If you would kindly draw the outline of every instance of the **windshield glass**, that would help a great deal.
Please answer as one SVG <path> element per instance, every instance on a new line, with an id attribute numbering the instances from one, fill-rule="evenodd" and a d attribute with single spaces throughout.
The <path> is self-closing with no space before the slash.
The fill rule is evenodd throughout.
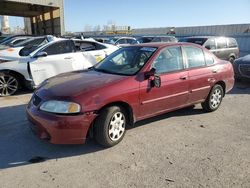
<path id="1" fill-rule="evenodd" d="M 199 45 L 203 45 L 207 39 L 208 38 L 183 38 L 178 41 L 180 42 L 187 42 L 194 43 Z"/>
<path id="2" fill-rule="evenodd" d="M 112 74 L 127 75 L 133 75 L 137 73 L 145 64 L 152 55 L 156 50 L 158 48 L 148 47 L 144 47 L 135 46 L 131 47 L 125 47 L 120 49 L 116 51 L 106 58 L 101 62 L 94 67 L 94 70 Z"/>
<path id="3" fill-rule="evenodd" d="M 45 37 L 41 37 L 43 38 L 32 38 L 19 43 L 17 45 L 13 45 L 13 47 L 17 47 L 28 46 L 40 46 L 38 45 L 47 43 L 47 41 Z"/>

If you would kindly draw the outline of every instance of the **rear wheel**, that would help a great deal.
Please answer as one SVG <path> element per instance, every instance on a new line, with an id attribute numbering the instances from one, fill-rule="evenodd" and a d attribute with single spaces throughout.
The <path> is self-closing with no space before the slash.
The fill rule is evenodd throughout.
<path id="1" fill-rule="evenodd" d="M 13 75 L 8 73 L 0 73 L 0 96 L 9 96 L 15 94 L 17 92 L 19 85 L 18 79 Z"/>
<path id="2" fill-rule="evenodd" d="M 221 85 L 216 84 L 211 90 L 206 100 L 202 104 L 203 109 L 208 112 L 210 112 L 214 111 L 218 109 L 222 101 L 224 94 L 224 93 L 223 89 Z"/>
<path id="3" fill-rule="evenodd" d="M 235 59 L 232 55 L 229 59 L 229 63 L 230 62 L 233 64 L 235 60 Z"/>
<path id="4" fill-rule="evenodd" d="M 95 133 L 95 138 L 99 144 L 100 144 L 106 147 L 110 147 L 115 145 L 119 143 L 123 138 L 125 134 L 126 130 L 127 118 L 127 114 L 123 107 L 117 106 L 112 106 L 104 109 L 101 112 L 95 123 L 95 129 L 94 127 Z"/>

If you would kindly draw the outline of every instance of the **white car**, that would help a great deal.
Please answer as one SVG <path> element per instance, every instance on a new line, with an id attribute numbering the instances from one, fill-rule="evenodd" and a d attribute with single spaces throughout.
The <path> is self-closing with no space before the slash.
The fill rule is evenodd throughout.
<path id="1" fill-rule="evenodd" d="M 59 38 L 54 37 L 50 35 L 46 35 L 48 36 L 33 37 L 23 41 L 23 42 L 18 43 L 18 44 L 8 48 L 0 50 L 0 63 L 3 62 L 8 61 L 12 61 L 20 59 L 20 58 L 25 55 L 20 54 L 21 50 L 27 50 L 30 52 L 31 52 L 44 45 L 50 42 L 56 41 Z M 28 54 L 26 53 L 26 55 L 30 55 Z"/>
<path id="2" fill-rule="evenodd" d="M 17 61 L 4 62 L 0 63 L 0 96 L 4 96 L 13 95 L 20 87 L 26 87 L 32 89 L 36 88 L 40 83 L 49 78 L 62 73 L 86 69 L 92 66 L 119 48 L 115 46 L 107 44 L 100 43 L 96 41 L 90 40 L 76 40 L 60 39 L 60 40 L 49 43 L 39 48 L 26 57 L 21 58 Z"/>

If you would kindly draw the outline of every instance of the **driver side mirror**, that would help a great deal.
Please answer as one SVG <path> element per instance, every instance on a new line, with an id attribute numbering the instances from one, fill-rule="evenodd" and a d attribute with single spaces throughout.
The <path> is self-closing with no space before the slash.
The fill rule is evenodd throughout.
<path id="1" fill-rule="evenodd" d="M 155 87 L 160 88 L 161 86 L 161 79 L 159 75 L 155 75 L 154 78 L 153 83 Z"/>
<path id="2" fill-rule="evenodd" d="M 47 52 L 45 52 L 41 51 L 43 52 L 38 52 L 37 54 L 33 56 L 34 58 L 45 57 L 48 55 Z"/>
<path id="3" fill-rule="evenodd" d="M 156 73 L 156 69 L 154 68 L 152 68 L 152 69 L 144 74 L 145 79 L 150 79 L 150 77 L 154 77 L 152 78 L 154 79 L 150 80 L 152 88 L 153 87 L 155 87 L 160 88 L 161 86 L 161 80 L 160 76 L 155 74 Z"/>
<path id="4" fill-rule="evenodd" d="M 207 48 L 205 49 L 211 50 L 211 47 L 208 45 L 204 47 Z"/>
<path id="5" fill-rule="evenodd" d="M 155 75 L 156 69 L 155 68 L 151 68 L 151 70 L 147 72 L 146 71 L 144 75 L 145 79 L 149 79 L 150 77 Z"/>

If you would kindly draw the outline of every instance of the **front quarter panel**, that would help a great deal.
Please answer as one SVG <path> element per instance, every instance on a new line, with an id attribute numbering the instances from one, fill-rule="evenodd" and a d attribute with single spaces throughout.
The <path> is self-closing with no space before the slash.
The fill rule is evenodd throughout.
<path id="1" fill-rule="evenodd" d="M 25 59 L 22 59 L 18 61 L 13 61 L 4 63 L 0 63 L 0 72 L 3 71 L 14 71 L 19 73 L 23 75 L 26 80 L 30 80 L 30 78 L 29 74 L 27 70 L 27 61 L 29 60 Z"/>

